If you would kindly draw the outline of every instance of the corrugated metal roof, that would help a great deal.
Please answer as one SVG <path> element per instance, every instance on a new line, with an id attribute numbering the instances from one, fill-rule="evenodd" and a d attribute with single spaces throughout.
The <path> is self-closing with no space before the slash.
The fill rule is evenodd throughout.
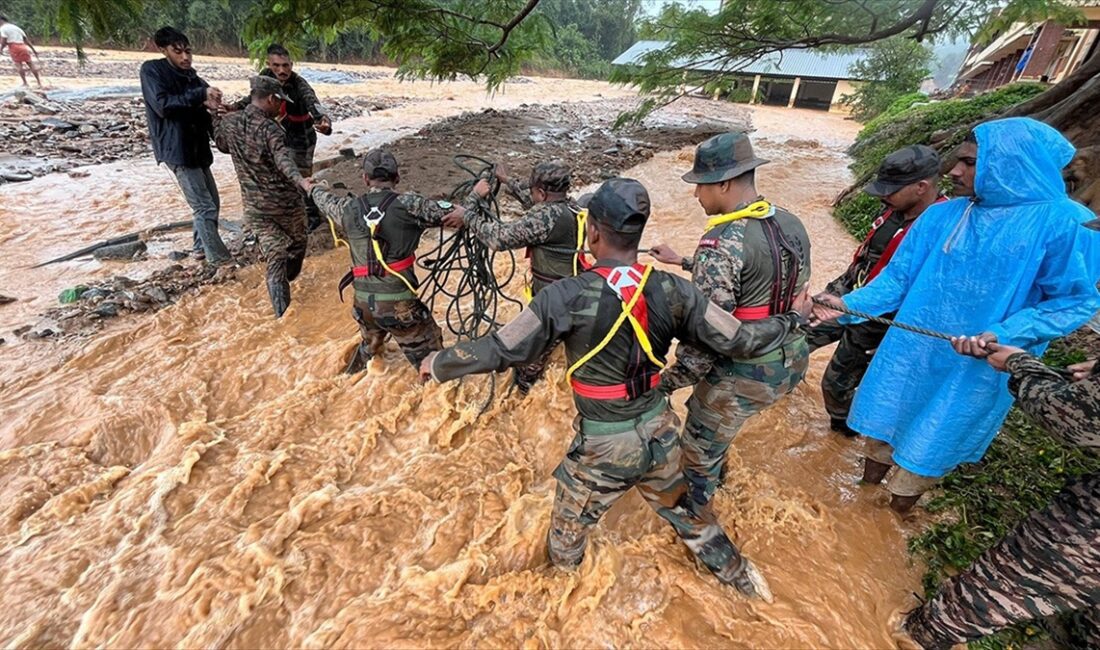
<path id="1" fill-rule="evenodd" d="M 854 79 L 849 70 L 851 65 L 865 58 L 866 51 L 857 51 L 845 53 L 828 53 L 806 50 L 783 50 L 785 51 L 768 55 L 757 61 L 744 65 L 739 65 L 736 61 L 723 64 L 718 64 L 701 59 L 689 60 L 678 60 L 673 63 L 675 67 L 712 71 L 723 70 L 744 74 L 758 74 L 771 76 L 840 79 Z M 613 65 L 630 65 L 639 61 L 640 57 L 650 52 L 663 49 L 668 45 L 668 41 L 638 41 L 613 61 Z"/>

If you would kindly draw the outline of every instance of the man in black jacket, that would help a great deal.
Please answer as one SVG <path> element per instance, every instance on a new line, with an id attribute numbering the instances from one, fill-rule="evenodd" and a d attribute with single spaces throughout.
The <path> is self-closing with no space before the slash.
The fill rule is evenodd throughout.
<path id="1" fill-rule="evenodd" d="M 195 256 L 212 264 L 232 262 L 232 257 L 218 233 L 220 201 L 216 184 L 210 169 L 213 159 L 210 144 L 212 121 L 209 111 L 217 108 L 221 101 L 222 93 L 199 77 L 192 67 L 192 54 L 188 37 L 168 25 L 155 32 L 154 41 L 166 58 L 144 62 L 139 71 L 150 137 L 157 162 L 166 164 L 173 172 L 193 213 L 193 239 Z"/>

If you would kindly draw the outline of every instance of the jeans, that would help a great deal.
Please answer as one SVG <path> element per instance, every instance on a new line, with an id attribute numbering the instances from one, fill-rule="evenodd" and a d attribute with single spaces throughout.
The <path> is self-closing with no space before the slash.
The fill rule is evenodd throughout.
<path id="1" fill-rule="evenodd" d="M 194 249 L 203 251 L 209 264 L 218 264 L 231 261 L 232 257 L 218 233 L 218 222 L 220 206 L 220 200 L 216 184 L 209 167 L 196 168 L 177 165 L 169 165 L 177 180 L 186 200 L 193 211 L 193 237 Z"/>

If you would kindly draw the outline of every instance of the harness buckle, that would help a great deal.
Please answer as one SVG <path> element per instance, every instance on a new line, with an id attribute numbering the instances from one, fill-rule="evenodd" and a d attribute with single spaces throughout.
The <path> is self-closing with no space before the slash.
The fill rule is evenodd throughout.
<path id="1" fill-rule="evenodd" d="M 371 206 L 370 210 L 362 215 L 366 224 L 372 231 L 382 220 L 385 215 L 384 211 L 377 206 Z"/>
<path id="2" fill-rule="evenodd" d="M 616 294 L 620 299 L 626 301 L 623 297 L 623 293 L 625 289 L 634 288 L 638 287 L 642 279 L 642 275 L 633 266 L 621 266 L 613 268 L 606 278 L 606 283 Z"/>

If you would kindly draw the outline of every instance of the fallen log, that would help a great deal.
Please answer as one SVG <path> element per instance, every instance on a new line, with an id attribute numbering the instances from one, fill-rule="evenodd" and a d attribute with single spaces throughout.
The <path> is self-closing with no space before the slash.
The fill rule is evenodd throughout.
<path id="1" fill-rule="evenodd" d="M 192 228 L 192 220 L 186 220 L 169 223 L 102 241 L 91 245 L 57 258 L 37 264 L 30 268 L 37 268 L 52 264 L 75 259 L 93 254 L 97 250 L 104 247 L 134 242 L 140 240 L 144 236 L 188 228 Z"/>

